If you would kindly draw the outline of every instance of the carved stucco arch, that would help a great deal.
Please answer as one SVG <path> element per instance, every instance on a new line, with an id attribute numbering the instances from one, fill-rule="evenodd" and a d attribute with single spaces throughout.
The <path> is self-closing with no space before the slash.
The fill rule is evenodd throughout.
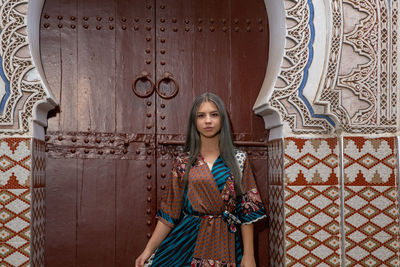
<path id="1" fill-rule="evenodd" d="M 29 0 L 27 21 L 28 29 L 28 39 L 33 63 L 36 67 L 39 74 L 41 78 L 41 84 L 46 94 L 46 99 L 38 102 L 36 104 L 33 111 L 33 136 L 40 139 L 44 140 L 44 129 L 47 125 L 47 113 L 58 105 L 57 101 L 51 92 L 46 76 L 45 76 L 42 64 L 42 60 L 40 56 L 40 20 L 44 4 L 44 0 Z"/>
<path id="2" fill-rule="evenodd" d="M 398 1 L 374 0 L 361 1 L 351 0 L 341 0 L 321 1 L 305 0 L 299 1 L 286 0 L 277 2 L 265 1 L 268 11 L 271 36 L 270 53 L 271 58 L 260 94 L 254 106 L 255 112 L 264 118 L 266 128 L 270 130 L 270 140 L 290 136 L 311 135 L 328 136 L 337 135 L 342 132 L 356 134 L 367 134 L 394 133 L 399 130 L 398 85 L 397 71 L 398 61 L 398 9 L 399 5 Z M 365 15 L 354 17 L 346 13 Z M 363 57 L 367 60 L 359 62 L 358 57 Z M 343 23 L 347 18 L 347 24 Z"/>
<path id="3" fill-rule="evenodd" d="M 28 40 L 32 59 L 33 63 L 36 67 L 39 74 L 41 78 L 41 84 L 44 91 L 46 95 L 46 99 L 40 101 L 36 103 L 33 112 L 33 136 L 42 140 L 44 140 L 44 129 L 47 125 L 47 115 L 50 110 L 55 108 L 58 104 L 56 99 L 52 94 L 46 77 L 43 68 L 40 53 L 40 23 L 41 15 L 44 4 L 44 0 L 31 0 L 28 5 L 27 28 Z"/>
<path id="4" fill-rule="evenodd" d="M 314 1 L 310 0 L 296 1 L 285 0 L 287 1 L 265 1 L 268 6 L 268 11 L 271 34 L 271 43 L 270 50 L 275 58 L 269 61 L 266 77 L 259 96 L 254 106 L 254 111 L 264 118 L 266 128 L 270 130 L 270 140 L 279 139 L 285 136 L 304 134 L 332 134 L 340 124 L 335 116 L 330 111 L 330 97 L 335 87 L 339 65 L 342 39 L 342 0 L 322 1 Z"/>
<path id="5" fill-rule="evenodd" d="M 262 87 L 253 108 L 256 113 L 264 118 L 266 128 L 270 130 L 270 140 L 280 138 L 282 137 L 282 126 L 283 126 L 281 117 L 278 111 L 269 107 L 268 102 L 271 97 L 280 71 L 284 55 L 286 31 L 285 10 L 284 1 L 264 0 L 268 16 L 269 32 L 269 50 L 267 70 Z"/>

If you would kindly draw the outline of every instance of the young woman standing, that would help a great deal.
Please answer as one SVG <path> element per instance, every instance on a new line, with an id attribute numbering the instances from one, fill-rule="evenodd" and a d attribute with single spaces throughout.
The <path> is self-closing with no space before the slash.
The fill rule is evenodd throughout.
<path id="1" fill-rule="evenodd" d="M 185 147 L 186 155 L 177 158 L 172 169 L 168 190 L 164 196 L 157 215 L 158 221 L 154 232 L 141 255 L 136 260 L 135 267 L 145 266 L 234 266 L 251 267 L 255 266 L 253 232 L 253 227 L 252 223 L 265 217 L 265 211 L 260 198 L 252 171 L 245 153 L 235 148 L 233 143 L 230 124 L 223 102 L 219 97 L 211 93 L 203 93 L 194 102 L 190 114 Z"/>

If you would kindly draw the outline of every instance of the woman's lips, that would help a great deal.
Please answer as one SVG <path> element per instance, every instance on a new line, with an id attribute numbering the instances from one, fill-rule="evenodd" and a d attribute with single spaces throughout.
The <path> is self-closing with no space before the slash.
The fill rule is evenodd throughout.
<path id="1" fill-rule="evenodd" d="M 203 129 L 206 131 L 212 131 L 213 129 L 213 127 L 207 127 Z"/>

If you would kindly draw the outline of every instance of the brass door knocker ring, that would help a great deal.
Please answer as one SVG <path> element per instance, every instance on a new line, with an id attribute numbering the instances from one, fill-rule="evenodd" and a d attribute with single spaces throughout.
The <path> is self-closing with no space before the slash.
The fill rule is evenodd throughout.
<path id="1" fill-rule="evenodd" d="M 135 94 L 139 97 L 144 98 L 149 97 L 153 93 L 155 88 L 154 83 L 150 78 L 150 74 L 146 71 L 142 71 L 140 75 L 138 76 L 137 76 L 132 85 L 132 89 Z M 139 92 L 138 91 L 136 87 L 138 81 L 146 82 L 146 81 L 150 82 L 151 87 L 149 91 L 145 92 L 144 94 Z"/>
<path id="2" fill-rule="evenodd" d="M 173 79 L 173 75 L 171 73 L 167 72 L 166 71 L 163 75 L 163 77 L 157 81 L 155 90 L 160 97 L 164 99 L 170 99 L 176 96 L 179 90 L 179 86 L 177 82 Z M 163 82 L 168 82 L 171 81 L 174 85 L 175 90 L 171 93 L 173 94 L 168 95 L 160 91 L 160 84 Z"/>

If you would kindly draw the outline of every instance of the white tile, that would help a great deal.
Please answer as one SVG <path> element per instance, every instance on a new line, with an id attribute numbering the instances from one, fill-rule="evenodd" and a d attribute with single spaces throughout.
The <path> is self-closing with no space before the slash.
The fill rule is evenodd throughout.
<path id="1" fill-rule="evenodd" d="M 371 221 L 382 228 L 383 228 L 389 224 L 393 222 L 393 219 L 382 213 L 380 213 L 380 214 L 374 217 Z"/>
<path id="2" fill-rule="evenodd" d="M 25 262 L 29 260 L 29 258 L 22 254 L 16 251 L 16 252 L 10 255 L 4 259 L 5 261 L 14 266 L 19 266 L 23 264 Z"/>
<path id="3" fill-rule="evenodd" d="M 308 236 L 302 232 L 298 230 L 294 231 L 296 232 L 291 233 L 288 237 L 297 242 L 298 242 Z"/>
<path id="4" fill-rule="evenodd" d="M 12 246 L 18 249 L 20 247 L 26 244 L 29 241 L 27 241 L 19 236 L 14 236 L 14 237 L 7 241 L 6 243 L 11 246 Z"/>
<path id="5" fill-rule="evenodd" d="M 394 202 L 385 197 L 381 195 L 375 199 L 373 199 L 370 203 L 379 209 L 383 211 L 384 210 L 390 206 L 395 204 L 394 203 Z"/>
<path id="6" fill-rule="evenodd" d="M 320 213 L 316 215 L 310 220 L 312 221 L 318 225 L 320 226 L 324 226 L 329 223 L 333 220 L 332 217 L 329 216 L 324 213 Z"/>
<path id="7" fill-rule="evenodd" d="M 323 245 L 318 246 L 318 247 L 313 249 L 312 252 L 313 254 L 322 259 L 324 259 L 328 257 L 330 255 L 334 253 L 334 251 L 322 244 Z"/>
<path id="8" fill-rule="evenodd" d="M 308 218 L 307 218 L 299 213 L 296 213 L 291 216 L 287 218 L 286 217 L 286 221 L 297 227 L 298 227 L 308 221 Z"/>
<path id="9" fill-rule="evenodd" d="M 322 210 L 323 209 L 328 206 L 332 203 L 332 200 L 322 195 L 320 195 L 318 196 L 312 200 L 310 202 L 315 206 Z"/>
<path id="10" fill-rule="evenodd" d="M 296 195 L 291 198 L 287 200 L 285 204 L 290 206 L 296 209 L 299 209 L 308 203 L 308 201 L 298 195 Z"/>
<path id="11" fill-rule="evenodd" d="M 357 228 L 364 224 L 369 220 L 364 217 L 365 216 L 361 216 L 361 215 L 356 213 L 349 217 L 344 220 Z"/>
<path id="12" fill-rule="evenodd" d="M 357 243 L 358 243 L 366 239 L 367 237 L 366 235 L 361 232 L 357 231 L 356 231 L 352 233 L 345 237 L 348 238 Z"/>
<path id="13" fill-rule="evenodd" d="M 349 206 L 354 209 L 357 210 L 361 209 L 363 207 L 368 204 L 368 202 L 362 198 L 357 195 L 356 195 L 351 198 L 346 200 L 345 203 L 348 207 Z"/>
<path id="14" fill-rule="evenodd" d="M 296 246 L 288 250 L 287 253 L 294 258 L 298 260 L 303 257 L 309 253 L 309 251 L 302 247 L 298 245 L 296 245 Z"/>
<path id="15" fill-rule="evenodd" d="M 21 213 L 23 211 L 29 208 L 29 205 L 25 202 L 19 199 L 15 199 L 15 200 L 6 205 L 5 207 L 11 211 L 17 214 Z"/>
<path id="16" fill-rule="evenodd" d="M 17 217 L 17 218 L 14 219 L 6 223 L 5 226 L 14 231 L 14 232 L 18 232 L 30 225 L 25 221 Z"/>
<path id="17" fill-rule="evenodd" d="M 362 248 L 358 246 L 354 247 L 356 248 L 350 249 L 352 250 L 346 252 L 349 256 L 358 261 L 359 261 L 369 255 L 369 253 L 365 250 Z"/>

